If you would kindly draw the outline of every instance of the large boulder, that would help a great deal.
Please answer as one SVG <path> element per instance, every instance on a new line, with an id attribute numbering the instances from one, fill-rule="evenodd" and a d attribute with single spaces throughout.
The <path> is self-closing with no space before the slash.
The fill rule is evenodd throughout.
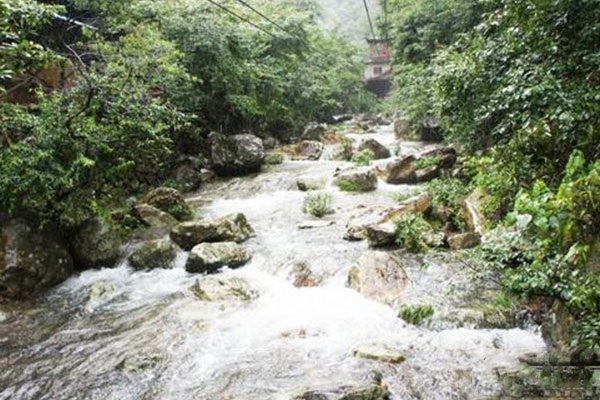
<path id="1" fill-rule="evenodd" d="M 191 213 L 190 209 L 181 193 L 177 189 L 166 187 L 159 187 L 152 190 L 141 198 L 140 204 L 147 204 L 171 215 L 179 220 L 183 220 L 189 217 Z"/>
<path id="2" fill-rule="evenodd" d="M 359 147 L 358 151 L 370 150 L 374 155 L 374 159 L 378 160 L 381 159 L 385 159 L 391 157 L 391 153 L 389 149 L 374 139 L 368 139 L 363 141 Z"/>
<path id="3" fill-rule="evenodd" d="M 172 269 L 177 255 L 177 248 L 169 239 L 160 239 L 146 242 L 134 250 L 128 259 L 130 265 L 137 270 L 168 269 Z"/>
<path id="4" fill-rule="evenodd" d="M 262 140 L 258 137 L 250 134 L 244 134 L 229 136 L 217 133 L 210 134 L 211 146 L 211 158 L 214 169 L 219 173 L 225 175 L 242 175 L 259 171 L 264 162 L 265 156 L 265 152 Z"/>
<path id="5" fill-rule="evenodd" d="M 171 215 L 153 206 L 146 204 L 139 204 L 134 207 L 134 212 L 138 219 L 145 225 L 150 228 L 161 229 L 170 228 L 178 224 L 178 220 Z"/>
<path id="6" fill-rule="evenodd" d="M 447 146 L 443 147 L 439 147 L 435 149 L 424 152 L 419 155 L 419 159 L 420 158 L 432 157 L 436 159 L 436 165 L 440 168 L 444 169 L 448 169 L 452 168 L 455 164 L 457 160 L 458 156 L 457 152 L 454 148 Z"/>
<path id="7" fill-rule="evenodd" d="M 401 260 L 385 252 L 369 250 L 363 253 L 349 272 L 348 285 L 370 299 L 384 303 L 389 304 L 401 295 L 407 287 L 409 283 L 408 275 L 402 265 Z"/>
<path id="8" fill-rule="evenodd" d="M 240 243 L 255 235 L 255 231 L 248 222 L 244 214 L 239 213 L 227 215 L 216 219 L 205 219 L 197 221 L 184 222 L 174 227 L 171 231 L 170 236 L 172 240 L 185 250 L 190 250 L 199 243 L 208 242 L 216 242 L 231 241 Z"/>
<path id="9" fill-rule="evenodd" d="M 73 261 L 65 246 L 57 238 L 56 233 L 48 230 L 39 230 L 23 219 L 12 219 L 1 222 L 0 231 L 0 297 L 23 299 L 33 296 L 44 290 L 62 282 L 73 272 Z"/>
<path id="10" fill-rule="evenodd" d="M 411 124 L 409 120 L 401 117 L 402 118 L 397 118 L 394 122 L 394 128 L 395 138 L 398 140 L 404 140 L 409 139 L 412 133 L 412 128 Z"/>
<path id="11" fill-rule="evenodd" d="M 82 269 L 114 267 L 120 253 L 123 242 L 121 235 L 111 226 L 106 222 L 99 218 L 93 218 L 85 223 L 73 236 L 71 240 L 71 251 L 77 268 Z"/>
<path id="12" fill-rule="evenodd" d="M 335 173 L 334 184 L 344 191 L 355 192 L 367 192 L 376 190 L 378 185 L 377 176 L 373 169 L 368 167 L 363 168 L 353 168 Z"/>
<path id="13" fill-rule="evenodd" d="M 485 191 L 481 189 L 476 189 L 464 200 L 462 206 L 465 216 L 467 227 L 471 230 L 483 235 L 486 230 L 487 221 L 483 211 L 484 200 L 488 197 Z"/>
<path id="14" fill-rule="evenodd" d="M 416 168 L 415 164 L 416 158 L 412 155 L 408 155 L 396 159 L 387 164 L 385 168 L 381 173 L 383 176 L 385 181 L 390 184 L 412 184 L 416 182 Z"/>
<path id="15" fill-rule="evenodd" d="M 219 243 L 203 243 L 196 246 L 191 250 L 189 257 L 185 266 L 186 272 L 197 273 L 210 273 L 215 272 L 222 267 L 227 266 L 231 268 L 239 267 L 245 264 L 251 259 L 251 255 L 245 249 L 235 242 L 221 242 Z"/>
<path id="16" fill-rule="evenodd" d="M 304 140 L 296 145 L 295 152 L 298 158 L 309 160 L 318 160 L 321 156 L 325 147 L 322 143 L 315 141 Z"/>
<path id="17" fill-rule="evenodd" d="M 201 184 L 203 179 L 202 174 L 199 169 L 197 169 L 190 165 L 180 165 L 177 169 L 174 176 L 175 180 L 182 188 L 186 192 L 190 192 L 198 189 Z"/>
<path id="18" fill-rule="evenodd" d="M 302 140 L 317 141 L 321 140 L 323 136 L 327 131 L 328 128 L 326 124 L 310 123 L 305 129 L 302 135 Z"/>

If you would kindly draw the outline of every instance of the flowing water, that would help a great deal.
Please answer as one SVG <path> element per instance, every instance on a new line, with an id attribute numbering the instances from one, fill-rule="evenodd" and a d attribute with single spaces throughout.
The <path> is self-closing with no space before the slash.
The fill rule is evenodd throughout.
<path id="1" fill-rule="evenodd" d="M 0 323 L 0 399 L 23 400 L 46 399 L 120 399 L 176 400 L 181 399 L 244 400 L 290 399 L 308 390 L 333 389 L 342 386 L 358 386 L 369 383 L 377 371 L 396 399 L 453 399 L 492 398 L 500 393 L 499 375 L 518 369 L 520 357 L 543 357 L 546 348 L 535 329 L 486 330 L 453 321 L 468 297 L 478 296 L 472 274 L 459 265 L 426 259 L 429 268 L 421 268 L 424 260 L 407 254 L 411 285 L 398 302 L 434 304 L 436 316 L 426 328 L 409 325 L 397 317 L 397 308 L 371 301 L 346 286 L 348 272 L 354 262 L 367 247 L 366 243 L 343 241 L 346 221 L 361 207 L 394 205 L 393 194 L 410 188 L 380 183 L 376 193 L 350 194 L 339 192 L 330 182 L 336 168 L 345 163 L 334 161 L 287 161 L 258 175 L 213 183 L 189 199 L 200 217 L 211 217 L 243 211 L 258 234 L 243 245 L 253 253 L 252 261 L 241 269 L 221 271 L 219 277 L 244 279 L 253 294 L 246 300 L 200 301 L 190 290 L 198 276 L 184 272 L 187 254 L 180 252 L 175 269 L 136 273 L 124 260 L 117 268 L 88 271 L 72 278 L 32 305 L 13 310 L 7 320 Z M 295 188 L 297 178 L 306 175 L 327 178 L 336 213 L 325 218 L 336 223 L 315 229 L 301 230 L 296 225 L 310 218 L 301 212 L 304 194 Z M 358 344 L 383 344 L 404 354 L 407 360 L 399 365 L 355 358 L 351 352 Z M 297 262 L 304 262 L 323 281 L 319 287 L 295 288 L 289 275 Z M 390 147 L 394 146 L 392 129 L 384 126 L 371 136 Z M 419 152 L 425 146 L 418 143 L 402 143 L 402 152 Z M 90 301 L 90 291 L 97 292 Z"/>

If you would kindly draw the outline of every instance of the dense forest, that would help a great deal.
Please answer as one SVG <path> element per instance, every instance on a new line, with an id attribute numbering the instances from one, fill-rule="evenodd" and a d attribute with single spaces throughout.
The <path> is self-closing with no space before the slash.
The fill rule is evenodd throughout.
<path id="1" fill-rule="evenodd" d="M 482 256 L 503 271 L 503 282 L 508 292 L 519 295 L 560 299 L 578 321 L 570 327 L 575 339 L 571 344 L 578 359 L 593 359 L 600 345 L 600 283 L 598 279 L 600 183 L 600 89 L 599 72 L 600 19 L 598 3 L 592 0 L 529 0 L 476 1 L 470 0 L 390 0 L 388 25 L 379 24 L 390 34 L 394 57 L 395 87 L 388 101 L 388 108 L 402 111 L 417 135 L 432 118 L 441 125 L 445 140 L 463 150 L 463 168 L 457 177 L 436 182 L 431 188 L 438 199 L 459 215 L 460 194 L 477 189 L 485 193 L 482 206 L 489 228 L 497 229 L 497 241 L 488 245 Z"/>

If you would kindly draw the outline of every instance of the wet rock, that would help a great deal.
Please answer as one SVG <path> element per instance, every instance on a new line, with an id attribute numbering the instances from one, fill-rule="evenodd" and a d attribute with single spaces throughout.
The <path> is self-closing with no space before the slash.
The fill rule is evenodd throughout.
<path id="1" fill-rule="evenodd" d="M 441 147 L 431 150 L 425 152 L 421 154 L 419 158 L 427 158 L 432 157 L 437 160 L 436 164 L 439 168 L 444 169 L 451 169 L 456 163 L 458 157 L 457 152 L 454 148 L 447 146 Z"/>
<path id="2" fill-rule="evenodd" d="M 297 144 L 295 148 L 295 152 L 298 157 L 297 158 L 305 159 L 310 160 L 319 160 L 324 150 L 324 146 L 321 142 L 305 140 Z"/>
<path id="3" fill-rule="evenodd" d="M 201 181 L 204 185 L 204 183 L 209 183 L 215 180 L 216 176 L 215 172 L 211 170 L 207 169 L 201 169 L 200 172 L 201 177 Z"/>
<path id="4" fill-rule="evenodd" d="M 199 300 L 212 302 L 229 301 L 247 301 L 258 297 L 258 292 L 250 287 L 246 281 L 237 277 L 232 277 L 224 278 L 213 276 L 207 276 L 197 280 L 190 290 Z"/>
<path id="5" fill-rule="evenodd" d="M 374 155 L 374 159 L 378 160 L 381 159 L 385 159 L 391 157 L 391 153 L 389 149 L 374 139 L 368 139 L 363 141 L 359 147 L 358 151 L 370 150 Z"/>
<path id="6" fill-rule="evenodd" d="M 336 173 L 334 182 L 342 191 L 357 192 L 367 192 L 376 190 L 378 185 L 377 176 L 372 168 L 366 167 L 364 168 L 353 168 Z"/>
<path id="7" fill-rule="evenodd" d="M 472 248 L 478 246 L 481 242 L 481 237 L 478 233 L 472 232 L 467 232 L 465 233 L 460 233 L 449 236 L 447 240 L 450 248 L 454 250 L 467 249 Z"/>
<path id="8" fill-rule="evenodd" d="M 129 263 L 133 268 L 138 270 L 167 269 L 172 269 L 177 255 L 177 248 L 169 239 L 160 239 L 158 240 L 148 241 L 139 246 L 128 258 Z"/>
<path id="9" fill-rule="evenodd" d="M 348 285 L 370 299 L 384 303 L 389 304 L 404 292 L 408 285 L 409 281 L 408 276 L 399 259 L 385 252 L 369 250 L 363 253 L 356 262 L 349 273 Z"/>
<path id="10" fill-rule="evenodd" d="M 304 140 L 317 141 L 321 140 L 322 136 L 327 132 L 328 128 L 326 124 L 310 123 L 305 129 L 302 135 L 302 139 Z"/>
<path id="11" fill-rule="evenodd" d="M 73 261 L 65 246 L 57 238 L 56 232 L 36 228 L 30 223 L 23 219 L 2 220 L 0 226 L 0 297 L 19 299 L 31 297 L 67 279 L 73 271 Z"/>
<path id="12" fill-rule="evenodd" d="M 434 118 L 428 118 L 424 121 L 420 131 L 420 137 L 422 141 L 431 142 L 441 142 L 443 139 L 443 134 L 440 122 Z"/>
<path id="13" fill-rule="evenodd" d="M 241 175 L 259 171 L 264 162 L 265 154 L 263 143 L 259 137 L 248 134 L 244 134 L 229 136 L 213 132 L 209 137 L 211 141 L 211 158 L 214 169 L 219 173 L 225 175 Z"/>
<path id="14" fill-rule="evenodd" d="M 107 303 L 110 299 L 114 297 L 116 293 L 115 287 L 109 282 L 105 280 L 101 280 L 96 282 L 95 282 L 90 286 L 88 300 L 86 301 L 85 308 L 88 311 L 92 311 L 98 307 L 102 305 Z"/>
<path id="15" fill-rule="evenodd" d="M 325 188 L 326 182 L 325 178 L 321 177 L 314 177 L 306 176 L 298 178 L 297 182 L 297 186 L 300 191 L 304 191 L 321 190 Z"/>
<path id="16" fill-rule="evenodd" d="M 314 287 L 319 286 L 322 282 L 322 278 L 315 276 L 313 272 L 305 262 L 296 262 L 290 275 L 291 281 L 292 279 L 294 287 Z"/>
<path id="17" fill-rule="evenodd" d="M 182 195 L 179 191 L 173 188 L 165 187 L 159 187 L 154 189 L 141 198 L 140 204 L 147 204 L 171 215 L 179 220 L 185 219 L 191 212 Z"/>
<path id="18" fill-rule="evenodd" d="M 416 168 L 415 164 L 416 158 L 412 155 L 408 155 L 396 159 L 389 163 L 381 173 L 383 176 L 385 181 L 390 184 L 412 184 L 416 182 Z"/>
<path id="19" fill-rule="evenodd" d="M 441 172 L 440 168 L 437 165 L 433 165 L 416 171 L 416 183 L 425 183 L 437 178 L 440 176 Z"/>
<path id="20" fill-rule="evenodd" d="M 114 267 L 117 260 L 120 254 L 120 248 L 123 243 L 121 236 L 114 228 L 99 218 L 93 218 L 85 223 L 73 236 L 71 243 L 71 251 L 77 268 L 81 269 L 102 268 L 106 267 L 109 268 Z"/>
<path id="21" fill-rule="evenodd" d="M 189 165 L 183 165 L 176 169 L 175 176 L 175 180 L 181 187 L 185 192 L 188 192 L 196 190 L 199 188 L 202 182 L 202 175 L 200 171 Z"/>
<path id="22" fill-rule="evenodd" d="M 214 242 L 231 241 L 240 243 L 255 235 L 255 231 L 248 222 L 244 214 L 239 213 L 224 216 L 213 220 L 205 219 L 197 221 L 191 221 L 182 223 L 174 227 L 171 231 L 170 236 L 172 240 L 185 250 L 189 250 L 197 244 L 205 242 Z"/>
<path id="23" fill-rule="evenodd" d="M 309 220 L 301 223 L 297 225 L 297 228 L 302 230 L 309 229 L 314 229 L 321 228 L 333 225 L 335 224 L 335 221 L 313 220 Z"/>
<path id="24" fill-rule="evenodd" d="M 153 228 L 159 229 L 166 228 L 170 228 L 179 223 L 179 221 L 169 214 L 157 208 L 147 204 L 139 204 L 134 208 L 134 212 L 137 217 L 142 223 L 148 227 Z"/>
<path id="25" fill-rule="evenodd" d="M 359 358 L 389 363 L 398 364 L 405 361 L 405 356 L 398 351 L 384 344 L 361 344 L 354 348 L 352 352 L 352 355 Z"/>
<path id="26" fill-rule="evenodd" d="M 466 222 L 468 229 L 474 231 L 482 235 L 485 233 L 487 222 L 483 212 L 483 204 L 487 196 L 487 194 L 482 189 L 476 189 L 465 199 L 462 206 L 465 213 Z"/>
<path id="27" fill-rule="evenodd" d="M 283 154 L 278 152 L 270 152 L 266 154 L 265 159 L 265 164 L 270 165 L 276 165 L 281 164 L 283 163 L 285 158 Z"/>
<path id="28" fill-rule="evenodd" d="M 412 133 L 412 129 L 411 124 L 409 120 L 405 118 L 397 118 L 394 122 L 394 132 L 396 140 L 405 140 L 410 138 Z"/>
<path id="29" fill-rule="evenodd" d="M 196 246 L 192 249 L 185 267 L 187 272 L 196 273 L 210 273 L 215 272 L 222 267 L 227 266 L 231 268 L 239 267 L 245 264 L 251 259 L 251 255 L 245 249 L 235 242 L 223 242 L 219 243 L 203 243 Z"/>
<path id="30" fill-rule="evenodd" d="M 578 361 L 578 354 L 577 349 L 573 346 L 571 330 L 575 323 L 575 319 L 560 300 L 555 300 L 542 325 L 541 334 L 547 346 L 551 362 L 561 364 L 568 364 Z"/>
<path id="31" fill-rule="evenodd" d="M 369 225 L 365 228 L 366 230 L 366 236 L 370 247 L 374 248 L 381 247 L 389 246 L 394 244 L 396 240 L 396 227 L 394 223 L 390 222 L 386 222 L 382 223 Z"/>

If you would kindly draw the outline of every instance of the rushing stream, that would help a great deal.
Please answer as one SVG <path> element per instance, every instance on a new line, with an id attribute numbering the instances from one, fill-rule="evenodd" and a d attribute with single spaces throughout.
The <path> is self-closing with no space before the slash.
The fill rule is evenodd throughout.
<path id="1" fill-rule="evenodd" d="M 475 293 L 472 274 L 457 264 L 429 260 L 427 269 L 415 255 L 408 273 L 412 283 L 399 301 L 433 304 L 437 314 L 427 327 L 412 326 L 397 317 L 397 309 L 369 300 L 346 286 L 349 270 L 368 244 L 342 240 L 347 220 L 362 205 L 394 205 L 393 194 L 410 188 L 379 183 L 378 191 L 355 195 L 341 192 L 330 184 L 335 170 L 343 162 L 323 161 L 288 161 L 251 177 L 237 178 L 208 185 L 189 199 L 200 218 L 243 212 L 258 235 L 242 245 L 253 253 L 252 261 L 242 268 L 220 272 L 222 278 L 234 277 L 246 281 L 251 293 L 244 298 L 210 302 L 199 300 L 189 289 L 199 277 L 183 270 L 187 255 L 181 252 L 175 269 L 134 272 L 124 260 L 118 268 L 86 271 L 75 276 L 32 305 L 13 310 L 7 320 L 0 323 L 0 399 L 21 400 L 50 399 L 245 400 L 290 399 L 309 390 L 326 390 L 344 386 L 358 386 L 370 383 L 376 370 L 396 399 L 473 399 L 499 395 L 501 388 L 499 376 L 519 368 L 519 358 L 544 357 L 544 343 L 535 329 L 481 330 L 457 322 L 466 298 Z M 336 222 L 329 226 L 300 230 L 297 225 L 311 218 L 301 212 L 305 194 L 296 189 L 296 180 L 303 175 L 320 176 L 327 180 L 336 213 L 325 218 Z M 352 350 L 359 344 L 387 345 L 405 355 L 406 362 L 390 364 L 353 357 Z M 304 262 L 323 281 L 319 287 L 296 288 L 289 275 L 298 262 Z M 387 126 L 370 136 L 393 148 L 393 133 Z M 424 150 L 420 143 L 401 143 L 404 153 Z M 90 301 L 90 291 L 98 292 Z"/>

